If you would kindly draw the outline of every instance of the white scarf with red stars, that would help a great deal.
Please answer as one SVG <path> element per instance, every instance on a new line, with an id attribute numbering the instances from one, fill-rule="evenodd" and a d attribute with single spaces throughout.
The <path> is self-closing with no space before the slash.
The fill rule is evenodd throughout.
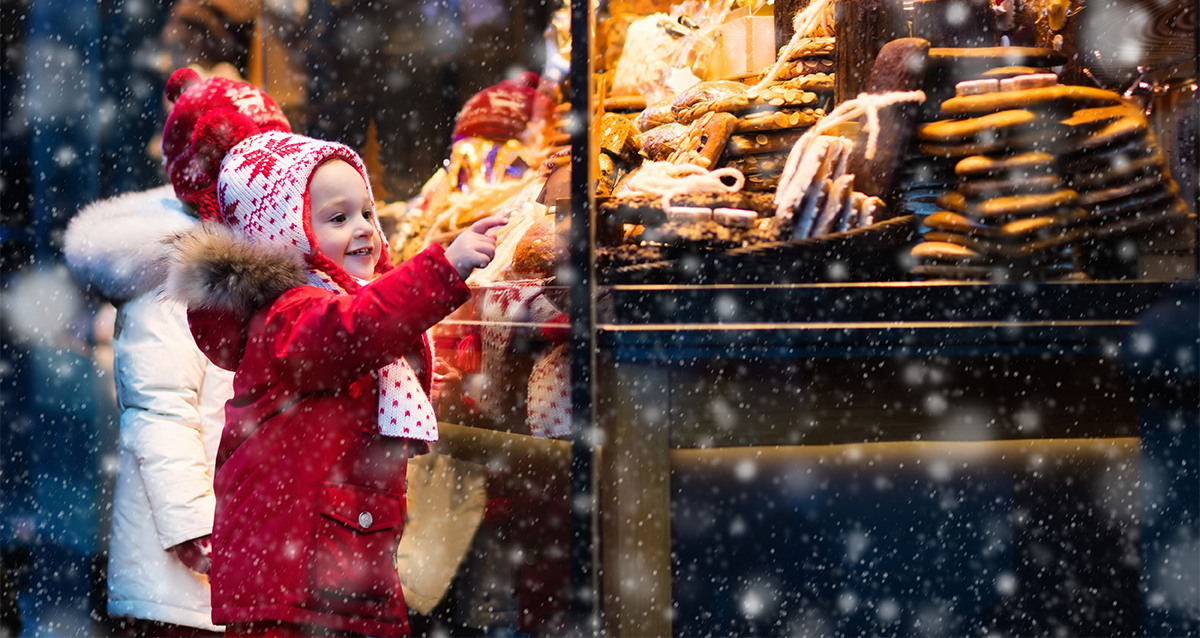
<path id="1" fill-rule="evenodd" d="M 438 438 L 437 420 L 432 402 L 420 383 L 416 373 L 404 356 L 377 370 L 379 403 L 378 418 L 378 432 L 381 436 L 416 439 L 428 442 L 436 442 Z M 308 284 L 341 295 L 347 294 L 319 273 L 309 272 Z M 431 347 L 423 334 L 420 345 L 423 349 Z M 360 281 L 364 286 L 369 282 Z"/>

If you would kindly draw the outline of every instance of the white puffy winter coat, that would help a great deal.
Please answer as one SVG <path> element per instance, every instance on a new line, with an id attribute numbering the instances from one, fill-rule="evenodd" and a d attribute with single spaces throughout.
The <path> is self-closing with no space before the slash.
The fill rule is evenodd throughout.
<path id="1" fill-rule="evenodd" d="M 185 307 L 161 294 L 171 245 L 164 240 L 198 223 L 187 215 L 169 186 L 106 200 L 83 209 L 69 225 L 64 243 L 67 262 L 78 282 L 113 302 L 118 310 L 114 339 L 115 379 L 121 417 L 108 570 L 108 614 L 214 630 L 208 578 L 189 569 L 167 548 L 212 533 L 215 501 L 212 485 L 215 458 L 224 422 L 224 404 L 232 394 L 232 373 L 215 366 L 197 349 L 188 327 Z"/>

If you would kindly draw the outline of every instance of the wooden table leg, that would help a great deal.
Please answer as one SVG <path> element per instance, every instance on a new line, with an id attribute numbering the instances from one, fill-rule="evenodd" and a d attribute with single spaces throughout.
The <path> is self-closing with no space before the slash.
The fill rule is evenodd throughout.
<path id="1" fill-rule="evenodd" d="M 603 556 L 602 580 L 606 634 L 610 636 L 670 636 L 672 628 L 669 448 L 669 373 L 662 367 L 622 363 L 598 368 L 601 390 L 609 399 L 609 409 L 600 411 L 612 417 L 604 420 L 599 488 L 601 493 L 601 540 Z"/>

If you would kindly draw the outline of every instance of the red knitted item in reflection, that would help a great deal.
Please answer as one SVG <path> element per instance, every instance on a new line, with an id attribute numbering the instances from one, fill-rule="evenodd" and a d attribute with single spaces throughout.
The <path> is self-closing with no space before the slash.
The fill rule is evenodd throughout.
<path id="1" fill-rule="evenodd" d="M 456 356 L 455 365 L 464 374 L 474 374 L 480 371 L 482 358 L 481 351 L 481 344 L 478 334 L 472 333 L 463 338 L 456 347 Z"/>
<path id="2" fill-rule="evenodd" d="M 481 91 L 468 100 L 457 117 L 453 138 L 470 137 L 480 137 L 497 140 L 505 140 L 519 137 L 531 120 L 547 118 L 553 112 L 554 104 L 553 100 L 537 90 L 540 78 L 537 74 L 532 72 L 523 74 L 512 80 L 506 80 Z"/>

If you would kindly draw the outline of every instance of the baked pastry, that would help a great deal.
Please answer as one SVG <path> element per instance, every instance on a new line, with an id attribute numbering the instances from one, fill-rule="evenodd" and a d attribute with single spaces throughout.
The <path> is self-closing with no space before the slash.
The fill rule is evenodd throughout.
<path id="1" fill-rule="evenodd" d="M 671 110 L 677 120 L 685 123 L 697 117 L 702 113 L 697 113 L 688 120 L 683 120 L 682 115 L 689 112 L 695 107 L 726 99 L 736 95 L 744 94 L 748 88 L 744 83 L 720 80 L 700 82 L 680 92 L 671 102 Z"/>
<path id="2" fill-rule="evenodd" d="M 680 121 L 687 122 L 695 119 L 709 112 L 728 112 L 741 114 L 766 111 L 773 112 L 817 107 L 819 96 L 806 87 L 820 86 L 832 90 L 832 77 L 825 75 L 818 77 L 810 76 L 786 83 L 772 84 L 760 89 L 751 89 L 740 92 L 734 92 L 722 97 L 699 103 L 685 110 L 676 111 Z"/>
<path id="3" fill-rule="evenodd" d="M 555 276 L 556 260 L 556 238 L 554 217 L 545 216 L 531 224 L 517 243 L 513 255 L 510 271 L 515 278 L 549 278 Z"/>
<path id="4" fill-rule="evenodd" d="M 878 111 L 878 138 L 873 156 L 868 159 L 866 151 L 870 145 L 868 127 L 861 127 L 856 137 L 854 150 L 849 162 L 849 171 L 856 175 L 856 188 L 866 194 L 896 200 L 897 178 L 904 162 L 916 121 L 918 105 L 905 101 L 881 107 Z M 881 95 L 893 92 L 917 91 L 923 87 L 930 45 L 928 41 L 918 38 L 900 38 L 887 43 L 880 50 L 873 64 L 867 90 L 868 94 Z M 899 189 L 912 183 L 900 181 Z"/>
<path id="5" fill-rule="evenodd" d="M 664 124 L 673 123 L 677 123 L 677 118 L 672 109 L 672 99 L 668 98 L 648 105 L 634 120 L 635 127 L 641 132 L 645 132 Z"/>
<path id="6" fill-rule="evenodd" d="M 666 161 L 687 140 L 691 130 L 689 126 L 673 122 L 650 129 L 642 134 L 642 154 L 652 161 Z"/>
<path id="7" fill-rule="evenodd" d="M 637 112 L 641 112 L 648 106 L 645 97 L 638 95 L 625 95 L 623 96 L 613 96 L 606 98 L 603 102 L 605 112 L 616 112 L 620 113 Z"/>
<path id="8" fill-rule="evenodd" d="M 688 163 L 707 168 L 714 168 L 737 124 L 737 118 L 730 113 L 716 112 L 709 112 L 691 124 L 688 128 L 687 136 L 681 141 L 676 151 L 671 154 L 667 161 L 677 164 Z"/>
<path id="9" fill-rule="evenodd" d="M 942 112 L 948 115 L 963 115 L 989 113 L 1016 108 L 1055 108 L 1071 111 L 1078 108 L 1118 105 L 1122 102 L 1120 96 L 1110 91 L 1093 87 L 1057 85 L 951 98 L 942 103 L 941 108 Z"/>
<path id="10" fill-rule="evenodd" d="M 601 150 L 606 151 L 615 157 L 633 164 L 640 163 L 639 154 L 642 144 L 639 133 L 631 122 L 626 118 L 620 115 L 612 113 L 605 113 L 600 122 L 600 144 Z"/>

